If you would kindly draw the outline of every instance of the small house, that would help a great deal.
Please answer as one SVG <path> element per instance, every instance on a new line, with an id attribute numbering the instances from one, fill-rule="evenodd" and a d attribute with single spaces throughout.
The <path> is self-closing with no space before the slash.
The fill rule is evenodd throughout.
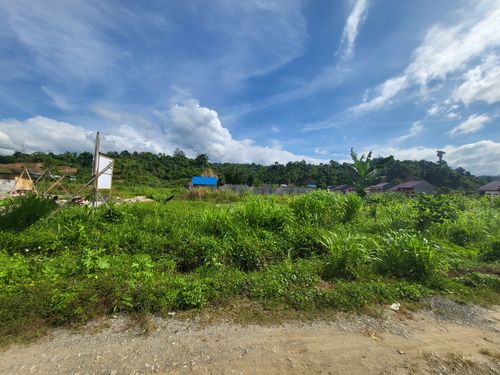
<path id="1" fill-rule="evenodd" d="M 395 184 L 391 182 L 382 182 L 368 187 L 366 190 L 369 194 L 386 192 L 388 191 L 395 186 Z"/>
<path id="2" fill-rule="evenodd" d="M 436 187 L 424 180 L 414 180 L 416 181 L 411 181 L 400 184 L 395 186 L 388 191 L 390 191 L 402 193 L 409 197 L 413 197 L 417 194 L 421 193 L 428 194 L 432 194 L 436 191 Z"/>
<path id="3" fill-rule="evenodd" d="M 344 184 L 342 185 L 334 185 L 328 186 L 328 191 L 333 192 L 344 194 L 355 192 L 355 190 L 352 186 Z"/>
<path id="4" fill-rule="evenodd" d="M 210 187 L 214 188 L 217 187 L 218 177 L 214 176 L 194 176 L 192 179 L 191 183 L 192 187 Z"/>
<path id="5" fill-rule="evenodd" d="M 34 185 L 32 180 L 31 180 L 23 174 L 12 172 L 7 173 L 0 173 L 0 193 L 12 193 L 10 192 L 19 193 L 28 192 L 34 190 Z"/>
<path id="6" fill-rule="evenodd" d="M 496 197 L 500 196 L 500 180 L 496 180 L 489 183 L 479 188 L 479 191 L 480 195 L 484 195 L 490 197 Z"/>

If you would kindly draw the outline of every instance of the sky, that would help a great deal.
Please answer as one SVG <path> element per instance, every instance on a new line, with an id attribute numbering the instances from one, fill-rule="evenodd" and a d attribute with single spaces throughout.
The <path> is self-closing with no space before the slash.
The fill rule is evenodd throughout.
<path id="1" fill-rule="evenodd" d="M 446 151 L 444 158 L 452 168 L 462 167 L 478 175 L 500 175 L 500 0 L 428 0 L 410 1 L 388 0 L 209 0 L 164 1 L 38 0 L 0 0 L 0 153 L 25 152 L 73 152 L 92 151 L 96 130 L 101 132 L 104 151 L 144 151 L 171 154 L 179 147 L 190 157 L 205 153 L 212 162 L 272 163 L 305 160 L 309 162 L 348 161 L 351 146 L 360 153 L 372 150 L 375 157 L 393 155 L 399 159 L 436 161 L 436 150 Z"/>

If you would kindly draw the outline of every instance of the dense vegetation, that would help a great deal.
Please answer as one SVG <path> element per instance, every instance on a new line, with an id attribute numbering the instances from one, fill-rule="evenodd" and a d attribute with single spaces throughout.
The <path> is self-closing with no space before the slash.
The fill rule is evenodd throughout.
<path id="1" fill-rule="evenodd" d="M 354 194 L 344 195 L 319 191 L 299 196 L 256 196 L 214 191 L 191 196 L 199 200 L 178 200 L 162 203 L 164 196 L 155 196 L 157 202 L 121 205 L 95 210 L 79 206 L 67 207 L 57 214 L 33 223 L 19 217 L 24 205 L 34 207 L 38 218 L 52 209 L 33 198 L 9 201 L 2 209 L 2 229 L 0 236 L 0 337 L 7 341 L 22 334 L 34 334 L 46 326 L 85 321 L 97 315 L 122 311 L 165 313 L 174 310 L 199 308 L 206 305 L 229 305 L 233 299 L 248 299 L 267 306 L 306 310 L 331 308 L 343 310 L 358 309 L 368 304 L 413 301 L 432 294 L 444 294 L 451 298 L 489 303 L 499 303 L 500 215 L 499 200 L 445 195 L 434 197 L 425 196 L 412 200 L 396 194 L 377 195 L 363 199 Z"/>
<path id="2" fill-rule="evenodd" d="M 314 183 L 322 187 L 341 184 L 355 184 L 358 174 L 351 164 L 332 161 L 320 165 L 309 164 L 304 161 L 290 162 L 285 165 L 277 163 L 267 166 L 253 164 L 209 163 L 207 155 L 202 154 L 193 159 L 187 157 L 179 150 L 172 156 L 164 154 L 117 152 L 111 152 L 106 155 L 116 159 L 115 180 L 131 185 L 170 186 L 182 186 L 187 184 L 192 176 L 198 175 L 208 167 L 213 169 L 223 182 L 230 184 L 246 184 L 257 186 L 264 184 L 290 184 L 299 186 Z M 445 162 L 437 163 L 426 161 L 400 161 L 390 158 L 374 158 L 370 166 L 378 173 L 363 176 L 367 183 L 376 183 L 383 179 L 389 182 L 399 183 L 413 179 L 424 179 L 438 187 L 444 192 L 453 190 L 474 191 L 481 185 L 481 181 L 462 168 L 452 169 Z M 81 176 L 89 176 L 92 162 L 92 154 L 88 152 L 77 154 L 67 152 L 59 155 L 42 153 L 26 154 L 17 152 L 12 155 L 0 157 L 0 164 L 9 163 L 32 163 L 39 162 L 50 168 L 65 165 L 77 167 Z"/>

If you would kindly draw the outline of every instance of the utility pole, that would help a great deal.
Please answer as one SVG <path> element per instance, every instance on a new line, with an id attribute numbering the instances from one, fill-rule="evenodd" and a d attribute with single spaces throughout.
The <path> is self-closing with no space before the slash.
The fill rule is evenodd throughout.
<path id="1" fill-rule="evenodd" d="M 100 133 L 98 132 L 97 131 L 95 145 L 95 150 L 93 164 L 93 171 L 92 171 L 94 179 L 93 197 L 93 201 L 92 205 L 95 209 L 97 206 L 98 179 L 96 176 L 98 175 L 99 167 L 100 142 Z"/>

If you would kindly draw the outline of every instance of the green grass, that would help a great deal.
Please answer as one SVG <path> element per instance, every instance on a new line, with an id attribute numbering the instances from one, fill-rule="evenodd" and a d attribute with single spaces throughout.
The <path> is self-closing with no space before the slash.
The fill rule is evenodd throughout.
<path id="1" fill-rule="evenodd" d="M 364 199 L 318 191 L 305 195 L 293 197 L 232 196 L 209 192 L 194 200 L 157 201 L 100 208 L 94 211 L 85 207 L 69 206 L 48 220 L 39 214 L 25 214 L 30 224 L 19 226 L 9 210 L 3 210 L 0 219 L 6 224 L 0 234 L 0 336 L 3 344 L 24 338 L 32 340 L 51 326 L 82 323 L 97 316 L 124 311 L 140 317 L 147 313 L 165 314 L 170 311 L 190 311 L 202 308 L 217 309 L 241 300 L 262 306 L 266 316 L 285 310 L 303 312 L 335 310 L 361 311 L 370 306 L 397 301 L 413 304 L 424 296 L 439 294 L 457 300 L 485 304 L 500 304 L 498 249 L 500 234 L 500 208 L 495 202 L 485 199 L 446 197 L 414 201 L 391 194 Z M 447 207 L 446 216 L 431 214 L 428 207 Z M 25 204 L 14 200 L 13 205 Z"/>

